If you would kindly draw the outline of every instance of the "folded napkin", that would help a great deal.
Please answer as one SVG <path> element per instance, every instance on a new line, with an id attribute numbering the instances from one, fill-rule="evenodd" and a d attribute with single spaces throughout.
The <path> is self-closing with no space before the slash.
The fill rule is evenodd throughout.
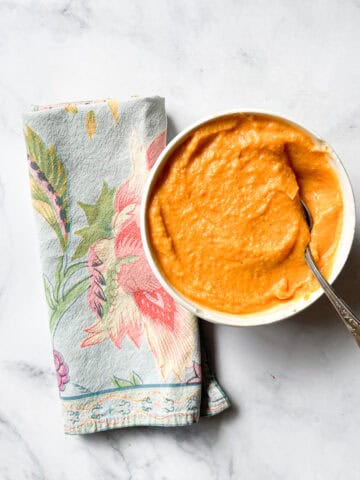
<path id="1" fill-rule="evenodd" d="M 122 427 L 146 425 L 161 426 L 187 425 L 197 421 L 200 415 L 214 415 L 229 407 L 228 399 L 207 367 L 204 356 L 201 352 L 197 319 L 178 305 L 161 287 L 147 264 L 142 247 L 139 226 L 139 210 L 142 188 L 148 172 L 166 142 L 166 117 L 163 98 L 155 97 L 127 101 L 103 100 L 35 108 L 23 118 L 32 198 L 38 225 L 46 298 L 48 304 L 57 381 L 64 414 L 65 433 L 82 434 Z"/>

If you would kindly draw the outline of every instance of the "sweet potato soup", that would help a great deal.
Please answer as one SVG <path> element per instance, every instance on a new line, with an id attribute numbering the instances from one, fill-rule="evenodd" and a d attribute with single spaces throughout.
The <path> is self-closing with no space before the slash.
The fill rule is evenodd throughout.
<path id="1" fill-rule="evenodd" d="M 341 189 L 336 175 L 329 161 L 329 147 L 316 141 L 305 132 L 285 122 L 266 115 L 237 114 L 216 119 L 201 126 L 190 133 L 183 144 L 172 153 L 153 190 L 147 215 L 150 240 L 157 264 L 170 283 L 185 297 L 203 306 L 218 311 L 236 314 L 258 312 L 301 297 L 306 298 L 319 287 L 304 259 L 304 250 L 310 240 L 310 233 L 299 201 L 301 196 L 306 202 L 313 216 L 314 225 L 311 234 L 311 250 L 324 275 L 329 277 L 342 226 L 343 206 Z"/>

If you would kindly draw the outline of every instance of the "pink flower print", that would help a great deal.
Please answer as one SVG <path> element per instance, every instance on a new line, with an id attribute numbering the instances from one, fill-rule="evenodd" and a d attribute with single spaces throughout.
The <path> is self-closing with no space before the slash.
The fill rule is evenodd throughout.
<path id="1" fill-rule="evenodd" d="M 136 221 L 132 221 L 119 232 L 115 240 L 115 248 L 116 256 L 120 259 L 129 256 L 136 256 L 137 260 L 124 265 L 121 269 L 118 275 L 118 283 L 126 293 L 132 296 L 138 308 L 143 314 L 157 323 L 161 323 L 171 329 L 174 329 L 174 322 L 176 311 L 176 305 L 172 297 L 165 292 L 153 274 L 149 265 L 146 260 L 141 241 L 139 228 Z"/>
<path id="2" fill-rule="evenodd" d="M 88 335 L 81 343 L 82 348 L 98 344 L 108 339 L 118 348 L 122 347 L 123 338 L 128 337 L 138 349 L 143 340 L 146 341 L 164 378 L 173 373 L 182 382 L 185 368 L 191 365 L 196 332 L 196 324 L 191 315 L 175 303 L 172 297 L 163 289 L 153 273 L 146 259 L 141 240 L 139 224 L 139 206 L 141 202 L 141 193 L 148 171 L 165 145 L 166 132 L 162 133 L 154 139 L 146 149 L 138 143 L 134 135 L 131 139 L 132 170 L 129 177 L 117 190 L 114 201 L 114 216 L 112 222 L 113 237 L 97 240 L 89 249 L 88 262 L 91 279 L 88 294 L 89 306 L 96 315 L 96 321 L 84 330 Z"/>
<path id="3" fill-rule="evenodd" d="M 147 149 L 146 154 L 146 159 L 147 167 L 150 171 L 151 168 L 154 164 L 161 152 L 165 147 L 166 143 L 166 131 L 164 131 L 154 139 L 151 143 Z"/>
<path id="4" fill-rule="evenodd" d="M 68 373 L 69 371 L 67 366 L 64 361 L 63 356 L 58 352 L 54 350 L 53 353 L 54 357 L 54 361 L 56 372 L 57 377 L 58 387 L 60 391 L 64 391 L 65 389 L 65 385 L 69 382 L 69 378 Z"/>

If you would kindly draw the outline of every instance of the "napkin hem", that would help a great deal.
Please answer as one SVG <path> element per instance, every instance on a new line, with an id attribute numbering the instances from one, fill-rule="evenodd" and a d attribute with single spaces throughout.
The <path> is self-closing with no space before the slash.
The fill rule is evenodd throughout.
<path id="1" fill-rule="evenodd" d="M 82 108 L 86 109 L 90 107 L 103 104 L 108 105 L 111 109 L 114 103 L 118 101 L 112 97 L 105 97 L 92 100 L 80 100 L 48 104 L 31 104 L 29 109 L 23 115 L 36 114 L 41 114 L 50 110 L 55 111 L 61 111 L 65 109 L 67 111 L 74 114 L 78 112 L 78 109 Z M 149 99 L 159 99 L 164 100 L 164 97 L 157 95 L 150 95 L 140 96 L 132 95 L 123 101 L 123 103 L 132 102 L 143 101 Z"/>
<path id="2" fill-rule="evenodd" d="M 198 422 L 199 420 L 198 416 L 194 414 L 183 413 L 178 413 L 170 420 L 165 423 L 162 418 L 150 420 L 146 415 L 139 414 L 125 420 L 114 417 L 104 418 L 101 423 L 94 421 L 85 426 L 72 428 L 73 429 L 65 429 L 65 433 L 69 435 L 80 435 L 89 434 L 117 429 L 135 427 L 175 427 L 188 426 Z"/>
<path id="3" fill-rule="evenodd" d="M 98 392 L 91 395 L 70 397 L 61 399 L 64 412 L 64 427 L 65 433 L 74 434 L 92 433 L 99 431 L 117 428 L 141 426 L 175 426 L 188 425 L 198 421 L 200 414 L 199 382 L 180 386 L 166 385 L 141 385 L 131 388 L 130 387 Z"/>
<path id="4" fill-rule="evenodd" d="M 201 401 L 200 414 L 201 417 L 211 417 L 220 413 L 230 407 L 231 403 L 227 395 L 219 384 L 215 377 L 213 375 L 208 378 L 207 384 L 207 388 L 205 390 L 205 396 L 203 392 Z"/>

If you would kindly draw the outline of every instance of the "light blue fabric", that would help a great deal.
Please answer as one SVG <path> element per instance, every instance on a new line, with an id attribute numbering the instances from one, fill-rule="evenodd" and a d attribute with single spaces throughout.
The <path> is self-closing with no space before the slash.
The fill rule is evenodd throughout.
<path id="1" fill-rule="evenodd" d="M 138 213 L 141 188 L 149 167 L 162 147 L 166 136 L 166 117 L 163 98 L 153 97 L 126 101 L 106 100 L 34 108 L 24 119 L 32 197 L 38 226 L 46 296 L 48 302 L 56 371 L 61 401 L 64 411 L 65 433 L 87 433 L 126 426 L 149 425 L 165 426 L 190 424 L 198 420 L 200 412 L 206 415 L 217 414 L 229 406 L 228 398 L 204 366 L 205 357 L 201 355 L 197 320 L 173 302 L 152 277 L 144 258 L 138 234 Z"/>

